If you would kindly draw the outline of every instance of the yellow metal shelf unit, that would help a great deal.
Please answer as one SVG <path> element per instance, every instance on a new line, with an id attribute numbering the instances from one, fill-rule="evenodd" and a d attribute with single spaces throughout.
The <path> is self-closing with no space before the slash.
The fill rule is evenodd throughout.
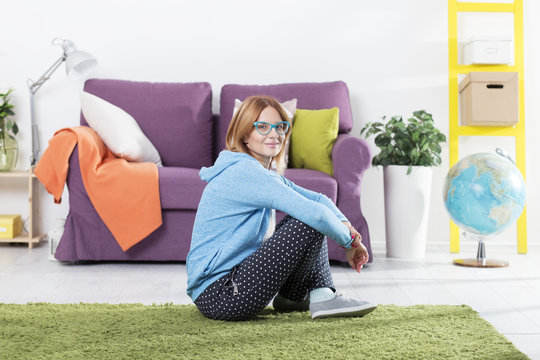
<path id="1" fill-rule="evenodd" d="M 525 131 L 524 98 L 523 17 L 523 5 L 522 0 L 516 0 L 512 3 L 486 3 L 460 2 L 456 0 L 448 0 L 449 89 L 449 161 L 450 169 L 459 159 L 459 136 L 515 136 L 516 152 L 516 165 L 525 179 Z M 519 112 L 519 121 L 514 127 L 486 127 L 460 126 L 458 114 L 458 74 L 465 74 L 473 71 L 508 72 L 518 72 Z M 459 12 L 470 12 L 491 13 L 496 12 L 513 13 L 514 25 L 514 65 L 459 65 L 458 60 L 458 16 Z M 517 253 L 527 253 L 527 236 L 526 207 L 517 222 Z M 459 252 L 459 227 L 450 220 L 450 251 L 455 253 Z"/>

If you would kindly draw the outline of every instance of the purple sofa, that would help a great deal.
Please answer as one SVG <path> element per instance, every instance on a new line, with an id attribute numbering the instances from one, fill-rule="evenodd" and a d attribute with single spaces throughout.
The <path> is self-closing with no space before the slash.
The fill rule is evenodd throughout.
<path id="1" fill-rule="evenodd" d="M 164 166 L 158 170 L 163 222 L 162 226 L 126 252 L 122 250 L 100 218 L 89 199 L 82 182 L 77 147 L 71 155 L 67 183 L 70 207 L 63 236 L 59 243 L 55 256 L 58 260 L 68 262 L 91 261 L 185 261 L 189 250 L 192 230 L 197 207 L 206 183 L 200 180 L 198 173 L 201 167 L 212 165 L 219 152 L 224 149 L 225 135 L 232 116 L 235 98 L 242 100 L 251 95 L 264 94 L 272 96 L 281 101 L 297 98 L 299 109 L 324 109 L 336 106 L 340 109 L 339 135 L 332 152 L 334 168 L 334 177 L 314 170 L 304 169 L 287 169 L 285 176 L 300 186 L 322 193 L 331 198 L 359 231 L 372 259 L 368 226 L 360 208 L 360 186 L 364 172 L 371 165 L 371 155 L 367 144 L 362 140 L 349 134 L 353 124 L 348 88 L 344 82 L 286 84 L 261 86 L 235 85 L 225 85 L 221 90 L 219 115 L 212 114 L 212 93 L 210 83 L 157 83 L 99 79 L 92 79 L 85 82 L 85 91 L 96 95 L 120 107 L 133 116 L 143 131 L 158 150 Z M 331 260 L 345 261 L 344 250 L 329 240 L 329 256 Z M 81 115 L 80 125 L 88 125 Z"/>

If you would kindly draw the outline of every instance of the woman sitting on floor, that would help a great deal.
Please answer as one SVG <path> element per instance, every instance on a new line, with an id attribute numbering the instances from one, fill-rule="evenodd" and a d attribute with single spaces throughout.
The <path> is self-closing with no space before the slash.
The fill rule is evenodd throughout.
<path id="1" fill-rule="evenodd" d="M 361 242 L 361 237 L 330 199 L 324 195 L 299 187 L 282 176 L 285 144 L 290 135 L 290 126 L 286 112 L 275 99 L 264 96 L 253 96 L 245 100 L 233 117 L 226 138 L 227 150 L 221 152 L 213 167 L 200 169 L 200 178 L 208 182 L 201 199 L 195 220 L 190 251 L 187 258 L 188 287 L 187 292 L 203 315 L 215 320 L 245 320 L 254 317 L 274 298 L 273 305 L 278 312 L 310 310 L 312 318 L 335 316 L 362 316 L 377 308 L 373 303 L 351 299 L 336 294 L 329 263 L 325 236 L 330 237 L 345 249 L 348 262 L 358 273 L 368 260 L 368 252 Z M 289 214 L 275 226 L 275 209 Z M 269 169 L 274 160 L 277 166 L 277 172 Z"/>

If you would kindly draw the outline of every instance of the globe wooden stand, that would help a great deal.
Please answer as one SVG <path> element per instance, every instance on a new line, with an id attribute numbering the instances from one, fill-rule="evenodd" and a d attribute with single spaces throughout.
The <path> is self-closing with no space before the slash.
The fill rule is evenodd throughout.
<path id="1" fill-rule="evenodd" d="M 508 261 L 492 259 L 486 259 L 485 243 L 483 240 L 479 240 L 478 244 L 478 248 L 477 255 L 476 259 L 471 258 L 465 259 L 455 259 L 453 262 L 455 265 L 468 267 L 491 268 L 505 267 L 509 265 Z M 464 235 L 468 237 L 468 235 L 464 233 Z"/>

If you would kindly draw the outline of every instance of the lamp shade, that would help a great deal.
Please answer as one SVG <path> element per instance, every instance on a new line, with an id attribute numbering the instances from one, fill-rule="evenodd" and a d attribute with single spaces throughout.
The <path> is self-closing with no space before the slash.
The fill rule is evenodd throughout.
<path id="1" fill-rule="evenodd" d="M 97 61 L 92 55 L 88 53 L 83 51 L 76 50 L 66 55 L 66 72 L 69 78 L 74 80 L 79 79 L 90 74 L 97 65 Z"/>
<path id="2" fill-rule="evenodd" d="M 86 52 L 78 50 L 72 41 L 68 40 L 54 39 L 53 43 L 57 40 L 61 41 L 60 45 L 62 46 L 64 53 L 66 65 L 66 72 L 69 78 L 74 80 L 79 79 L 91 73 L 97 64 L 97 60 L 90 54 Z"/>

